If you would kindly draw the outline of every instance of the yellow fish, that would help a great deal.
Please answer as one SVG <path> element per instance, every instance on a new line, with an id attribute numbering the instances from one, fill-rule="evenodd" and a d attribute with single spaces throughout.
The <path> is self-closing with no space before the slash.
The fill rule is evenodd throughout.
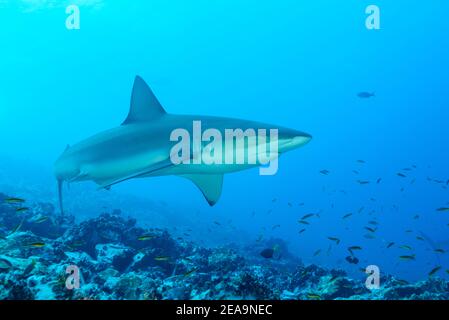
<path id="1" fill-rule="evenodd" d="M 155 236 L 153 235 L 144 235 L 137 238 L 137 240 L 141 241 L 145 241 L 150 240 L 155 238 Z"/>
<path id="2" fill-rule="evenodd" d="M 398 257 L 402 260 L 408 261 L 411 260 L 415 260 L 415 255 L 406 255 Z"/>
<path id="3" fill-rule="evenodd" d="M 42 223 L 48 220 L 50 218 L 45 216 L 44 216 L 34 221 L 34 222 L 38 224 Z"/>
<path id="4" fill-rule="evenodd" d="M 7 203 L 21 203 L 25 202 L 25 200 L 20 198 L 16 198 L 10 197 L 12 198 L 6 198 L 4 201 Z"/>
<path id="5" fill-rule="evenodd" d="M 154 258 L 154 260 L 159 261 L 166 261 L 170 260 L 170 257 L 166 256 L 158 256 Z"/>
<path id="6" fill-rule="evenodd" d="M 27 245 L 27 247 L 41 248 L 45 246 L 45 243 L 41 242 L 35 242 L 37 243 L 32 243 Z"/>
<path id="7" fill-rule="evenodd" d="M 184 277 L 187 277 L 191 275 L 199 269 L 197 268 L 195 268 L 189 271 L 184 274 Z"/>

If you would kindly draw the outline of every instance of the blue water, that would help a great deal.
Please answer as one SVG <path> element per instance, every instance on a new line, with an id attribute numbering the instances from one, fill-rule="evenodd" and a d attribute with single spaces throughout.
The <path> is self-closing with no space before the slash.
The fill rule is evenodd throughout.
<path id="1" fill-rule="evenodd" d="M 114 188 L 113 193 L 124 200 L 119 205 L 150 225 L 153 214 L 142 205 L 134 211 L 138 199 L 148 199 L 163 206 L 171 216 L 165 223 L 170 227 L 191 228 L 193 236 L 207 244 L 217 244 L 235 241 L 252 245 L 259 235 L 287 240 L 291 251 L 307 263 L 342 268 L 357 276 L 360 268 L 374 263 L 384 272 L 409 280 L 423 279 L 436 264 L 449 269 L 447 254 L 436 255 L 428 242 L 415 239 L 421 231 L 436 243 L 448 241 L 449 213 L 435 210 L 448 205 L 449 153 L 449 95 L 449 30 L 447 1 L 373 1 L 381 8 L 381 30 L 366 30 L 365 9 L 372 1 L 349 0 L 279 1 L 179 1 L 154 0 L 148 1 L 5 1 L 0 1 L 0 95 L 1 179 L 16 181 L 21 188 L 49 189 L 46 200 L 56 203 L 56 186 L 51 172 L 53 163 L 68 144 L 73 144 L 100 131 L 119 125 L 127 115 L 133 79 L 137 73 L 146 80 L 168 112 L 176 114 L 198 114 L 234 117 L 273 123 L 313 134 L 312 142 L 281 157 L 276 176 L 259 176 L 257 168 L 225 176 L 223 193 L 217 206 L 209 207 L 200 192 L 187 180 L 171 177 L 127 181 Z M 83 216 L 77 207 L 94 208 L 107 205 L 94 199 L 105 192 L 83 183 L 64 193 L 71 214 Z M 65 6 L 78 3 L 81 11 L 80 30 L 66 30 Z M 359 266 L 350 265 L 344 259 L 350 245 L 362 246 Z M 300 236 L 297 220 L 308 213 L 320 213 Z M 368 220 L 377 220 L 379 224 L 375 239 L 364 239 Z M 361 100 L 356 94 L 362 91 L 375 92 L 375 97 Z M 399 261 L 399 255 L 416 254 L 416 261 Z M 327 236 L 341 237 L 342 244 L 335 246 Z M 398 245 L 411 245 L 414 251 L 399 249 Z M 354 215 L 343 221 L 342 216 L 350 211 Z M 358 179 L 371 181 L 366 185 L 357 184 Z M 385 249 L 389 242 L 397 243 L 393 248 Z M 412 172 L 400 170 L 416 165 Z M 323 169 L 331 171 L 327 176 L 320 174 Z M 323 250 L 319 256 L 312 256 L 317 249 Z M 90 203 L 82 203 L 87 192 Z M 448 243 L 437 245 L 448 251 Z M 401 171 L 407 178 L 396 176 Z M 426 178 L 445 181 L 437 183 Z"/>

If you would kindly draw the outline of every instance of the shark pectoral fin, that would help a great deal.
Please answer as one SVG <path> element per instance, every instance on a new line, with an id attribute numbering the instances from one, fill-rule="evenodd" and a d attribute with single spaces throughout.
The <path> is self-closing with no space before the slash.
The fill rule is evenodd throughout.
<path id="1" fill-rule="evenodd" d="M 122 124 L 123 125 L 139 122 L 151 121 L 157 119 L 166 114 L 164 109 L 155 96 L 149 87 L 141 77 L 137 76 L 135 78 L 131 99 L 129 114 L 125 120 Z"/>
<path id="2" fill-rule="evenodd" d="M 215 205 L 219 199 L 221 195 L 223 182 L 223 174 L 190 174 L 186 175 L 180 175 L 192 181 L 201 191 L 208 202 L 210 206 Z"/>
<path id="3" fill-rule="evenodd" d="M 112 179 L 106 180 L 102 180 L 94 179 L 95 182 L 100 185 L 99 190 L 103 188 L 109 190 L 111 186 L 116 184 L 130 179 L 137 178 L 152 174 L 164 169 L 174 166 L 170 158 L 166 159 L 166 160 L 158 162 L 139 171 L 126 176 L 119 177 Z"/>

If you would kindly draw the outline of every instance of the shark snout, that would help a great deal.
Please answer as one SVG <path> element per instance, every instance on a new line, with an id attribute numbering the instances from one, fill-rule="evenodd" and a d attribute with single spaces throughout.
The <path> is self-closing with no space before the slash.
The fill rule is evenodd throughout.
<path id="1" fill-rule="evenodd" d="M 292 138 L 290 143 L 295 146 L 297 146 L 299 147 L 304 145 L 308 143 L 312 138 L 313 137 L 309 134 L 305 133 L 300 133 L 302 134 L 297 135 Z"/>
<path id="2" fill-rule="evenodd" d="M 292 130 L 287 131 L 287 132 L 280 136 L 279 141 L 279 149 L 282 153 L 283 152 L 295 149 L 303 146 L 307 144 L 313 138 L 310 134 L 298 131 Z"/>

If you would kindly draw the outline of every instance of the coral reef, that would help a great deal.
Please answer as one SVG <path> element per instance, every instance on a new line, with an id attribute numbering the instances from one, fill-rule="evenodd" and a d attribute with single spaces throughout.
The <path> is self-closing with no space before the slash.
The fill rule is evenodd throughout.
<path id="1" fill-rule="evenodd" d="M 428 299 L 449 299 L 449 283 L 436 277 L 410 284 L 390 276 L 383 277 L 380 288 L 372 290 L 366 289 L 364 281 L 349 278 L 343 270 L 326 269 L 316 265 L 305 265 L 290 253 L 286 244 L 280 239 L 271 239 L 253 246 L 240 247 L 234 244 L 225 247 L 205 248 L 181 238 L 174 239 L 166 230 L 155 228 L 147 230 L 138 226 L 135 219 L 125 218 L 118 209 L 77 224 L 72 216 L 62 218 L 55 213 L 55 209 L 49 204 L 39 203 L 25 209 L 20 205 L 4 201 L 8 197 L 0 193 L 0 299 L 196 299 Z M 76 266 L 79 271 L 79 288 L 67 288 L 67 283 L 73 275 L 66 272 L 68 266 Z M 259 254 L 261 248 L 274 246 L 283 254 L 276 259 L 266 259 Z"/>

